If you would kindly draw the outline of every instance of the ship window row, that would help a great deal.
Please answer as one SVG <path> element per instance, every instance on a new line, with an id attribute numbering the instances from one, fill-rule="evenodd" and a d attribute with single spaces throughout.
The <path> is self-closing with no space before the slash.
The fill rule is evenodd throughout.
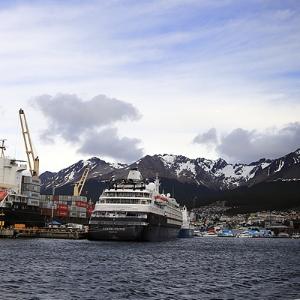
<path id="1" fill-rule="evenodd" d="M 151 200 L 147 200 L 133 199 L 117 198 L 113 198 L 115 199 L 100 199 L 100 203 L 104 203 L 119 204 L 146 204 L 151 203 Z"/>
<path id="2" fill-rule="evenodd" d="M 108 211 L 104 212 L 98 211 L 94 211 L 92 215 L 94 217 L 111 217 L 113 216 L 118 217 L 122 217 L 139 218 L 147 218 L 147 214 L 143 214 L 134 212 L 120 212 Z"/>
<path id="3" fill-rule="evenodd" d="M 111 197 L 149 197 L 149 193 L 141 192 L 106 192 L 102 195 L 104 196 Z"/>
<path id="4" fill-rule="evenodd" d="M 19 196 L 9 195 L 8 198 L 9 201 L 14 202 L 26 203 L 28 202 L 28 198 L 26 197 Z"/>

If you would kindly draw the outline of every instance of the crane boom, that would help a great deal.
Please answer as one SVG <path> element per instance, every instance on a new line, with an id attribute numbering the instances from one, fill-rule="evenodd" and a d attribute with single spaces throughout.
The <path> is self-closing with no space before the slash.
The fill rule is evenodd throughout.
<path id="1" fill-rule="evenodd" d="M 90 170 L 88 166 L 84 171 L 79 181 L 75 183 L 74 188 L 73 195 L 76 196 L 80 196 L 85 183 L 89 172 Z"/>
<path id="2" fill-rule="evenodd" d="M 22 130 L 23 137 L 25 145 L 28 162 L 30 171 L 32 176 L 38 177 L 39 175 L 39 160 L 38 156 L 35 156 L 33 148 L 29 130 L 25 114 L 23 109 L 20 109 L 19 112 L 20 121 Z"/>

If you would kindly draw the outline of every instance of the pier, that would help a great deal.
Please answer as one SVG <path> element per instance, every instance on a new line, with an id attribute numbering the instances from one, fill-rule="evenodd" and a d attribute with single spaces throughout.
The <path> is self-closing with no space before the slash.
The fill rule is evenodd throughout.
<path id="1" fill-rule="evenodd" d="M 41 238 L 64 239 L 85 239 L 87 235 L 85 230 L 73 230 L 54 228 L 56 229 L 42 228 L 23 228 L 21 229 L 0 229 L 0 238 Z"/>

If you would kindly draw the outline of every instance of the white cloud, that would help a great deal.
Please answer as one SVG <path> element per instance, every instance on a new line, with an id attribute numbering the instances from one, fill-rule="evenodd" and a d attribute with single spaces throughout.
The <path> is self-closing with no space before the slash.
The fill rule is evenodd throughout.
<path id="1" fill-rule="evenodd" d="M 117 99 L 109 98 L 104 95 L 98 95 L 89 100 L 84 101 L 74 94 L 59 94 L 55 96 L 43 95 L 34 98 L 33 103 L 45 116 L 49 121 L 49 127 L 43 134 L 44 138 L 48 139 L 54 136 L 61 136 L 67 141 L 78 141 L 81 135 L 87 131 L 96 129 L 100 127 L 108 126 L 118 121 L 135 120 L 139 119 L 140 116 L 136 108 L 131 104 Z"/>
<path id="2" fill-rule="evenodd" d="M 106 128 L 118 122 L 130 120 L 132 121 L 140 118 L 138 111 L 132 104 L 117 99 L 109 98 L 104 95 L 98 95 L 89 100 L 84 101 L 75 94 L 59 94 L 55 96 L 43 95 L 35 98 L 32 102 L 35 107 L 41 111 L 48 120 L 49 125 L 47 129 L 43 131 L 42 138 L 45 142 L 49 142 L 53 143 L 57 137 L 59 137 L 77 147 L 79 153 L 94 155 L 104 155 L 116 159 L 129 160 L 143 154 L 142 149 L 138 148 L 139 140 L 125 137 L 121 138 L 118 137 L 116 128 Z"/>
<path id="3" fill-rule="evenodd" d="M 142 142 L 138 139 L 125 137 L 119 138 L 116 128 L 107 128 L 97 132 L 89 132 L 85 136 L 82 145 L 77 152 L 89 155 L 98 155 L 112 158 L 116 160 L 128 162 L 132 162 L 142 157 L 144 151 L 138 145 Z"/>
<path id="4" fill-rule="evenodd" d="M 206 136 L 208 133 L 201 134 L 196 137 L 194 142 L 201 144 L 203 143 L 211 145 L 213 143 L 218 154 L 234 163 L 239 162 L 250 162 L 255 161 L 261 158 L 277 158 L 287 154 L 300 148 L 300 122 L 294 122 L 286 125 L 280 128 L 275 127 L 264 130 L 248 130 L 240 128 L 237 128 L 228 133 L 221 135 L 219 143 L 215 138 L 214 142 L 210 139 L 196 139 L 198 137 Z M 212 128 L 210 131 L 214 132 Z"/>
<path id="5" fill-rule="evenodd" d="M 217 143 L 217 133 L 215 128 L 211 128 L 206 132 L 199 134 L 193 139 L 193 143 L 204 144 L 209 145 L 213 144 L 213 145 Z"/>
<path id="6" fill-rule="evenodd" d="M 0 9 L 0 101 L 6 112 L 3 121 L 8 131 L 13 132 L 17 122 L 11 118 L 20 106 L 28 110 L 26 99 L 43 94 L 76 94 L 82 99 L 89 99 L 102 92 L 109 98 L 128 99 L 143 116 L 137 125 L 131 122 L 115 123 L 119 135 L 124 137 L 128 135 L 141 139 L 146 153 L 175 152 L 193 157 L 200 156 L 211 157 L 217 155 L 211 149 L 192 146 L 190 142 L 197 130 L 211 127 L 228 132 L 236 128 L 256 128 L 260 131 L 275 124 L 280 125 L 299 120 L 300 110 L 300 98 L 299 77 L 284 75 L 298 70 L 300 62 L 300 26 L 299 9 L 291 4 L 273 5 L 270 1 L 263 7 L 257 7 L 256 3 L 228 1 L 178 1 L 148 2 L 91 1 L 87 2 L 37 1 L 31 2 L 17 2 Z M 37 144 L 38 131 L 51 126 L 36 111 L 31 110 L 32 133 Z M 81 158 L 76 150 L 64 143 L 64 156 Z M 62 149 L 56 139 L 52 149 Z M 56 165 L 63 167 L 63 160 Z"/>

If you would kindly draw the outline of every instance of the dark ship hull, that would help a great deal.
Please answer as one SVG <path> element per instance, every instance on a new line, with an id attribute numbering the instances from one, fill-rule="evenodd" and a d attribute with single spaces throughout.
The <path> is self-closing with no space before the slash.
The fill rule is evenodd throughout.
<path id="1" fill-rule="evenodd" d="M 15 224 L 23 224 L 27 227 L 42 227 L 46 224 L 45 223 L 44 217 L 40 214 L 40 212 L 39 208 L 22 208 L 24 209 L 16 208 L 12 208 L 2 207 L 4 208 L 0 208 L 0 221 L 4 222 L 2 226 L 6 228 L 15 226 Z"/>
<path id="2" fill-rule="evenodd" d="M 194 237 L 194 229 L 190 228 L 181 228 L 178 234 L 178 237 L 181 238 L 190 238 Z"/>
<path id="3" fill-rule="evenodd" d="M 148 214 L 147 219 L 122 218 L 122 221 L 118 218 L 113 218 L 97 217 L 92 218 L 89 226 L 88 235 L 88 240 L 106 240 L 129 241 L 151 241 L 149 242 L 170 240 L 176 238 L 180 229 L 180 226 L 167 223 L 167 218 L 163 216 L 151 214 Z"/>

